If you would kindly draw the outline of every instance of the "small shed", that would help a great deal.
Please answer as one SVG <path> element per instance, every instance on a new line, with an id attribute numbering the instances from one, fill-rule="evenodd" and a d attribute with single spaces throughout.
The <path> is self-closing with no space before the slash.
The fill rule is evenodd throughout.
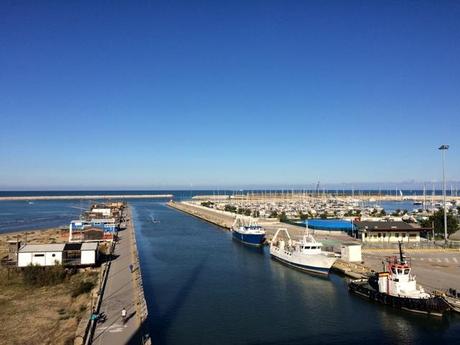
<path id="1" fill-rule="evenodd" d="M 17 263 L 18 267 L 25 267 L 31 265 L 49 266 L 53 266 L 57 264 L 62 264 L 62 258 L 65 244 L 27 244 L 19 249 L 18 254 L 18 261 Z"/>
<path id="2" fill-rule="evenodd" d="M 81 244 L 81 265 L 91 265 L 95 264 L 98 260 L 98 243 L 96 242 L 85 242 Z"/>
<path id="3" fill-rule="evenodd" d="M 362 260 L 361 243 L 349 242 L 347 243 L 342 243 L 341 248 L 341 256 L 342 260 L 349 262 L 361 262 Z"/>

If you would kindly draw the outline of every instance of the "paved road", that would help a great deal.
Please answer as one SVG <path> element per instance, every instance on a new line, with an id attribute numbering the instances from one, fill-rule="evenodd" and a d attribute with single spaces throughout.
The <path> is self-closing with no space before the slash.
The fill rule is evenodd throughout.
<path id="1" fill-rule="evenodd" d="M 418 252 L 408 252 L 407 254 L 410 258 L 413 272 L 417 277 L 417 283 L 422 285 L 429 290 L 436 289 L 444 290 L 451 288 L 460 289 L 460 253 L 456 252 L 448 252 L 441 251 L 439 252 L 422 251 Z M 382 269 L 382 261 L 386 256 L 397 255 L 397 249 L 394 253 L 376 252 L 371 252 L 363 253 L 363 259 L 366 265 L 377 271 Z"/>
<path id="2" fill-rule="evenodd" d="M 127 344 L 130 342 L 139 344 L 137 332 L 139 326 L 134 303 L 134 285 L 129 266 L 132 262 L 131 246 L 132 246 L 131 232 L 134 231 L 132 225 L 131 220 L 129 220 L 127 228 L 119 233 L 119 240 L 115 247 L 114 258 L 110 268 L 107 282 L 100 310 L 105 313 L 107 317 L 106 321 L 97 325 L 93 338 L 93 344 L 108 344 L 112 345 Z M 121 316 L 121 311 L 124 306 L 126 308 L 128 320 L 124 325 Z"/>

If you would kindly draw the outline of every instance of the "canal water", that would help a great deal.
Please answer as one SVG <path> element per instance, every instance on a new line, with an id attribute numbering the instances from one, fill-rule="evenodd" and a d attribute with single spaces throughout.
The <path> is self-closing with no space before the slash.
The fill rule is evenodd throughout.
<path id="1" fill-rule="evenodd" d="M 398 311 L 369 302 L 359 297 L 349 295 L 344 278 L 332 274 L 329 278 L 320 278 L 293 270 L 271 260 L 266 249 L 260 250 L 247 247 L 232 240 L 230 233 L 203 221 L 167 207 L 164 203 L 144 200 L 130 202 L 132 206 L 145 291 L 149 312 L 148 326 L 154 345 L 211 344 L 360 344 L 456 344 L 460 333 L 460 319 L 453 317 L 439 319 Z M 161 223 L 152 223 L 152 216 Z"/>

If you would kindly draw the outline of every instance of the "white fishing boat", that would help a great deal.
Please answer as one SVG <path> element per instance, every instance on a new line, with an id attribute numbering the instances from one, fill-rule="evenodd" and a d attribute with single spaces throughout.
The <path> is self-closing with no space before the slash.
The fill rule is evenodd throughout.
<path id="1" fill-rule="evenodd" d="M 321 251 L 322 243 L 316 241 L 314 237 L 309 232 L 307 227 L 306 233 L 300 241 L 292 239 L 287 229 L 285 228 L 281 228 L 276 231 L 270 246 L 270 253 L 272 258 L 281 262 L 289 266 L 303 271 L 308 272 L 326 275 L 329 273 L 330 269 L 336 260 L 335 256 L 331 253 Z M 286 238 L 280 238 L 279 236 L 281 232 L 285 232 Z"/>

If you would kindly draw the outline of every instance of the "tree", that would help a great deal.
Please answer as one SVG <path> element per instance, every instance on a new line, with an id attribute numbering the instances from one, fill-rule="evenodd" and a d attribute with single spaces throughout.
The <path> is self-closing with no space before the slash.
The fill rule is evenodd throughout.
<path id="1" fill-rule="evenodd" d="M 236 213 L 236 207 L 232 205 L 228 204 L 226 206 L 225 204 L 224 210 L 228 212 L 231 212 Z"/>
<path id="2" fill-rule="evenodd" d="M 302 213 L 304 212 L 299 212 L 299 216 L 300 220 L 305 220 L 309 218 L 309 215 L 307 214 Z"/>
<path id="3" fill-rule="evenodd" d="M 253 217 L 257 218 L 261 215 L 260 214 L 259 210 L 254 210 L 253 213 Z"/>
<path id="4" fill-rule="evenodd" d="M 212 207 L 214 204 L 213 202 L 209 201 L 205 201 L 200 204 L 205 207 L 212 208 Z"/>
<path id="5" fill-rule="evenodd" d="M 272 211 L 270 215 L 270 218 L 277 218 L 278 216 L 278 215 L 277 211 Z"/>
<path id="6" fill-rule="evenodd" d="M 392 214 L 392 216 L 399 216 L 401 212 L 401 210 L 400 209 L 396 209 Z"/>
<path id="7" fill-rule="evenodd" d="M 382 217 L 386 216 L 386 213 L 384 209 L 381 210 L 379 215 Z"/>
<path id="8" fill-rule="evenodd" d="M 430 216 L 428 220 L 422 221 L 420 224 L 424 227 L 431 227 L 434 223 L 434 231 L 436 235 L 444 236 L 444 210 L 438 210 L 437 212 Z M 458 221 L 453 215 L 452 213 L 447 213 L 447 231 L 449 235 L 457 231 L 459 226 Z"/>
<path id="9" fill-rule="evenodd" d="M 325 212 L 321 214 L 320 217 L 322 219 L 327 219 L 327 213 Z"/>
<path id="10" fill-rule="evenodd" d="M 279 216 L 280 223 L 281 222 L 286 222 L 288 219 L 286 213 L 283 211 Z"/>

